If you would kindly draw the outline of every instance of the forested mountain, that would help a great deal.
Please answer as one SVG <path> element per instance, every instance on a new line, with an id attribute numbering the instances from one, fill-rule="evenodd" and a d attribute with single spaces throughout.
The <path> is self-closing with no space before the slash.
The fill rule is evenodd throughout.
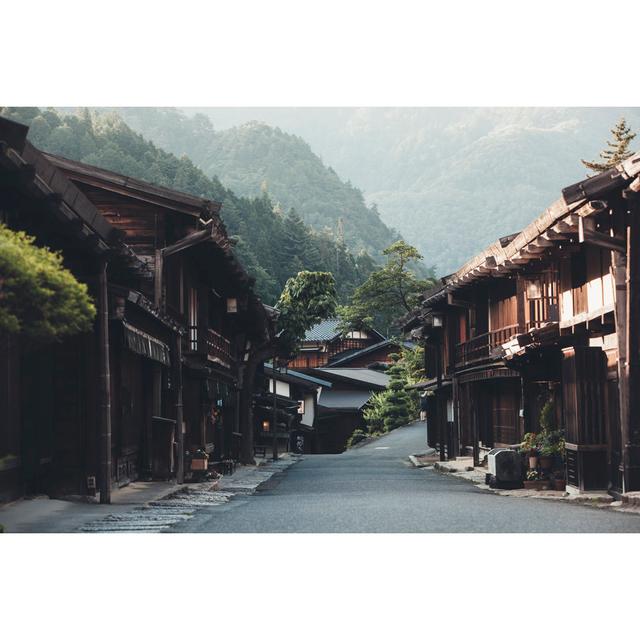
<path id="1" fill-rule="evenodd" d="M 202 112 L 209 116 L 216 130 L 234 127 L 244 122 L 258 119 L 304 138 L 325 162 L 364 191 L 367 202 L 376 202 L 383 221 L 397 229 L 407 241 L 421 250 L 427 264 L 435 264 L 440 275 L 450 272 L 498 237 L 520 230 L 560 195 L 561 188 L 584 177 L 586 172 L 579 159 L 596 159 L 617 120 L 623 115 L 634 131 L 640 131 L 640 108 L 597 108 L 196 108 L 183 110 L 188 114 Z M 632 144 L 632 149 L 640 150 L 639 136 Z"/>
<path id="2" fill-rule="evenodd" d="M 30 126 L 29 139 L 40 149 L 197 196 L 223 202 L 222 216 L 230 234 L 236 241 L 235 251 L 247 269 L 256 279 L 256 289 L 266 302 L 274 304 L 287 278 L 304 269 L 334 272 L 340 297 L 344 303 L 355 287 L 365 279 L 374 267 L 373 259 L 365 251 L 355 256 L 340 239 L 336 240 L 332 234 L 312 231 L 294 211 L 279 212 L 266 191 L 256 197 L 239 197 L 216 178 L 207 177 L 187 156 L 178 157 L 159 148 L 134 131 L 115 113 L 95 114 L 84 108 L 76 115 L 60 113 L 52 109 L 42 110 L 35 108 L 0 108 L 0 115 L 20 121 Z"/>
<path id="3" fill-rule="evenodd" d="M 216 176 L 237 194 L 247 196 L 258 196 L 266 190 L 284 211 L 294 207 L 305 222 L 316 230 L 344 237 L 345 244 L 354 250 L 364 249 L 376 256 L 399 236 L 383 223 L 375 205 L 367 206 L 360 190 L 341 179 L 331 167 L 326 167 L 304 139 L 254 120 L 225 130 L 215 129 L 207 117 L 200 114 L 189 117 L 175 109 L 161 108 L 119 108 L 118 112 L 131 127 L 163 148 L 178 155 L 187 154 L 208 176 Z"/>

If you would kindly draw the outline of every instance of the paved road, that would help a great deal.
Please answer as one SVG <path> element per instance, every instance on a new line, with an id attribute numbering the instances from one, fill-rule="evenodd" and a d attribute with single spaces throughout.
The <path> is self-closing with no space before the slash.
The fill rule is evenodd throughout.
<path id="1" fill-rule="evenodd" d="M 399 429 L 373 443 L 340 455 L 305 456 L 301 461 L 280 474 L 254 495 L 240 496 L 221 506 L 204 507 L 192 519 L 172 527 L 171 531 L 216 532 L 640 532 L 640 516 L 545 500 L 503 497 L 476 487 L 467 481 L 428 470 L 412 468 L 406 460 L 409 454 L 424 450 L 424 426 L 417 424 Z"/>

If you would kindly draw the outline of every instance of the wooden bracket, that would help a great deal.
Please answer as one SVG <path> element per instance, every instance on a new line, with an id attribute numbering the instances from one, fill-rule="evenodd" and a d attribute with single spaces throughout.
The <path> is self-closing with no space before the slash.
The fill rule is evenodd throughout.
<path id="1" fill-rule="evenodd" d="M 578 236 L 579 242 L 596 246 L 613 251 L 626 252 L 626 243 L 622 240 L 602 233 L 595 230 L 595 220 L 591 218 L 580 217 L 578 227 Z"/>

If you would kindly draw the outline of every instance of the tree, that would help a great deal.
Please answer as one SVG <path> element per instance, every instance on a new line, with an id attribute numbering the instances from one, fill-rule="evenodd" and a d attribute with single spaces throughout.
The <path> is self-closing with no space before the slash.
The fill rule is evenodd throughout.
<path id="1" fill-rule="evenodd" d="M 387 258 L 386 264 L 371 273 L 365 282 L 355 289 L 350 306 L 340 308 L 341 328 L 344 332 L 361 329 L 374 325 L 387 333 L 391 331 L 395 321 L 415 307 L 418 295 L 431 284 L 429 280 L 420 280 L 409 267 L 413 262 L 417 262 L 423 258 L 414 247 L 401 240 L 395 242 L 382 252 Z"/>
<path id="2" fill-rule="evenodd" d="M 394 363 L 388 370 L 390 381 L 387 389 L 388 393 L 385 403 L 382 408 L 381 415 L 385 431 L 390 431 L 409 422 L 411 414 L 410 411 L 411 400 L 405 388 L 406 384 L 404 377 L 404 371 L 402 366 L 397 363 L 401 358 L 400 354 L 395 353 L 390 356 Z"/>
<path id="3" fill-rule="evenodd" d="M 65 337 L 90 330 L 96 311 L 85 284 L 78 282 L 71 272 L 63 267 L 61 254 L 34 245 L 35 239 L 22 232 L 16 232 L 0 224 L 0 331 L 20 335 L 35 341 L 57 341 Z"/>
<path id="4" fill-rule="evenodd" d="M 308 329 L 335 313 L 336 305 L 336 298 L 335 279 L 331 273 L 302 271 L 295 276 L 288 279 L 276 307 L 280 314 L 277 321 L 278 333 L 277 351 L 280 356 L 288 359 L 295 354 L 300 342 Z"/>
<path id="5" fill-rule="evenodd" d="M 632 156 L 633 152 L 629 151 L 629 145 L 636 136 L 627 125 L 624 117 L 622 117 L 611 131 L 613 137 L 613 141 L 606 141 L 608 148 L 600 153 L 600 161 L 588 162 L 590 161 L 581 160 L 584 166 L 597 173 L 606 171 L 614 167 L 621 162 Z"/>
<path id="6" fill-rule="evenodd" d="M 413 349 L 402 347 L 400 353 L 392 354 L 393 365 L 387 370 L 391 378 L 388 388 L 373 395 L 363 413 L 366 422 L 370 433 L 376 433 L 389 431 L 410 421 L 412 417 L 417 415 L 419 410 L 419 395 L 416 389 L 407 389 L 407 385 L 412 385 L 420 381 L 424 375 L 423 364 L 424 350 L 420 347 Z"/>
<path id="7" fill-rule="evenodd" d="M 275 330 L 267 335 L 262 343 L 253 345 L 246 360 L 242 365 L 241 376 L 242 380 L 241 397 L 241 427 L 243 434 L 241 457 L 243 462 L 250 463 L 253 459 L 253 432 L 252 399 L 254 380 L 258 365 L 266 359 L 277 357 L 283 360 L 289 360 L 295 353 L 306 331 L 315 324 L 335 314 L 336 300 L 335 281 L 331 273 L 302 271 L 287 280 L 276 307 L 279 314 L 276 323 Z"/>
<path id="8" fill-rule="evenodd" d="M 300 262 L 305 258 L 308 233 L 306 226 L 294 209 L 291 209 L 284 220 L 284 241 L 282 244 L 282 254 L 283 266 L 287 267 L 294 262 L 296 257 Z M 297 271 L 291 273 L 297 273 Z"/>

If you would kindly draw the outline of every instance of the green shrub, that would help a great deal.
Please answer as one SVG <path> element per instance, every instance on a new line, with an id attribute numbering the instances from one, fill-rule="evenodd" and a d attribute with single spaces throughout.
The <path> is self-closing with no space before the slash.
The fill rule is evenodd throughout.
<path id="1" fill-rule="evenodd" d="M 34 245 L 35 239 L 22 232 L 15 232 L 0 223 L 0 331 L 22 335 L 27 338 L 40 341 L 52 341 L 91 330 L 96 311 L 85 284 L 78 282 L 72 273 L 64 267 L 61 254 Z"/>
<path id="2" fill-rule="evenodd" d="M 358 443 L 364 440 L 369 437 L 369 434 L 362 429 L 355 429 L 347 441 L 347 449 Z"/>

